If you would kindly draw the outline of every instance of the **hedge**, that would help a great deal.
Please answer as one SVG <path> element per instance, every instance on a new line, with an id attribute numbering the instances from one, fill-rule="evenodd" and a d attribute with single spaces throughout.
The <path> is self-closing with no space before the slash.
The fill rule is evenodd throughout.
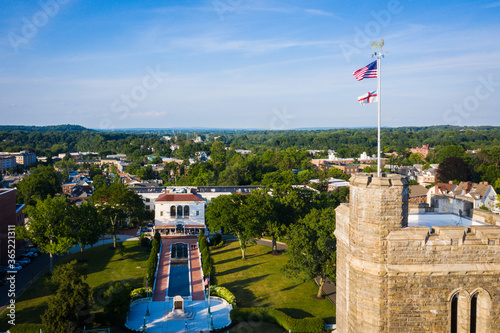
<path id="1" fill-rule="evenodd" d="M 15 333 L 40 333 L 41 328 L 44 332 L 45 328 L 42 324 L 15 324 L 17 325 L 11 327 L 8 332 Z"/>
<path id="2" fill-rule="evenodd" d="M 317 317 L 298 319 L 293 318 L 281 311 L 273 308 L 235 308 L 230 312 L 231 320 L 235 322 L 260 320 L 278 324 L 286 330 L 290 330 L 293 332 L 299 332 L 316 333 L 324 332 L 325 324 L 321 318 Z"/>
<path id="3" fill-rule="evenodd" d="M 130 295 L 131 297 L 131 301 L 142 298 L 146 298 L 147 296 L 146 288 L 142 287 L 143 288 L 138 288 L 131 291 Z M 149 295 L 152 296 L 152 287 L 150 286 L 148 287 L 149 293 Z"/>
<path id="4" fill-rule="evenodd" d="M 222 298 L 226 300 L 229 304 L 233 305 L 233 307 L 236 307 L 236 298 L 233 293 L 230 292 L 227 288 L 215 285 L 211 285 L 210 288 L 210 295 L 213 296 L 217 296 Z"/>

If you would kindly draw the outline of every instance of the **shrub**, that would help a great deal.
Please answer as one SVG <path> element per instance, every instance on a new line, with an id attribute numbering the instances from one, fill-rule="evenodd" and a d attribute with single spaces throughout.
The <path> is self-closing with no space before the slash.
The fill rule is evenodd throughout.
<path id="1" fill-rule="evenodd" d="M 11 327 L 8 332 L 15 333 L 40 333 L 41 330 L 45 331 L 45 327 L 41 324 L 15 324 L 17 325 Z"/>
<path id="2" fill-rule="evenodd" d="M 205 238 L 205 234 L 203 229 L 201 230 L 200 231 L 198 237 L 198 243 L 202 242 L 201 241 L 201 239 Z"/>
<path id="3" fill-rule="evenodd" d="M 203 252 L 204 249 L 208 249 L 208 243 L 205 237 L 203 237 L 199 242 L 199 246 L 200 252 Z"/>
<path id="4" fill-rule="evenodd" d="M 220 243 L 223 239 L 221 234 L 220 233 L 216 233 L 211 239 L 210 245 L 214 246 Z"/>
<path id="5" fill-rule="evenodd" d="M 154 235 L 154 239 L 156 239 L 157 240 L 160 245 L 161 243 L 161 236 L 159 232 L 157 231 L 159 230 L 156 230 Z"/>
<path id="6" fill-rule="evenodd" d="M 236 305 L 236 298 L 227 288 L 219 286 L 214 285 L 210 285 L 210 295 L 220 297 L 226 300 L 227 302 L 235 307 Z"/>
<path id="7" fill-rule="evenodd" d="M 203 256 L 202 267 L 202 268 L 204 276 L 207 276 L 211 274 L 213 266 L 213 260 L 209 257 L 211 256 L 205 256 L 204 258 Z"/>
<path id="8" fill-rule="evenodd" d="M 141 298 L 145 298 L 147 297 L 147 293 L 146 288 L 142 287 L 144 288 L 139 288 L 135 289 L 130 292 L 131 301 L 133 301 Z M 151 297 L 152 293 L 152 287 L 148 287 L 149 294 Z"/>
<path id="9" fill-rule="evenodd" d="M 140 246 L 148 248 L 151 247 L 151 242 L 149 238 L 144 235 L 146 234 L 141 234 L 139 238 L 139 242 Z"/>
<path id="10" fill-rule="evenodd" d="M 309 333 L 323 332 L 325 327 L 324 321 L 320 318 L 317 317 L 298 319 L 293 318 L 281 311 L 273 308 L 236 308 L 231 311 L 230 315 L 232 321 L 244 321 L 261 320 L 275 323 L 281 326 L 286 330 L 290 330 L 293 332 L 311 332 Z"/>
<path id="11" fill-rule="evenodd" d="M 221 240 L 218 244 L 214 245 L 213 246 L 214 249 L 221 248 L 223 245 L 224 247 L 225 242 L 224 244 L 224 240 Z"/>
<path id="12" fill-rule="evenodd" d="M 160 244 L 157 239 L 153 239 L 152 244 L 151 242 L 152 248 L 151 252 L 154 252 L 156 254 L 159 252 Z"/>

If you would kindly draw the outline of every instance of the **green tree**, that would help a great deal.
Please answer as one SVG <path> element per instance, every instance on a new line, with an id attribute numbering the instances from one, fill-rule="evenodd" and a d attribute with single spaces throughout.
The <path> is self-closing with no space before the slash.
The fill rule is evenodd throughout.
<path id="1" fill-rule="evenodd" d="M 439 165 L 436 172 L 436 179 L 438 182 L 459 181 L 467 181 L 471 180 L 471 171 L 469 167 L 462 158 L 452 156 L 444 159 Z"/>
<path id="2" fill-rule="evenodd" d="M 129 283 L 125 284 L 120 281 L 116 282 L 107 289 L 103 296 L 104 301 L 105 301 L 103 313 L 107 321 L 113 324 L 118 325 L 123 325 L 126 321 L 127 314 L 130 309 L 131 295 L 130 297 L 131 287 Z"/>
<path id="3" fill-rule="evenodd" d="M 438 150 L 437 161 L 438 163 L 442 163 L 446 158 L 451 157 L 456 157 L 460 158 L 464 157 L 465 150 L 462 146 L 454 145 L 449 145 L 445 147 Z"/>
<path id="4" fill-rule="evenodd" d="M 82 332 L 84 326 L 89 321 L 91 304 L 90 292 L 90 288 L 88 284 L 84 282 L 85 277 L 86 266 L 80 265 L 76 261 L 72 261 L 55 269 L 49 283 L 52 290 L 52 295 L 48 297 L 47 304 L 48 308 L 42 316 L 42 322 L 47 332 L 60 333 Z"/>
<path id="5" fill-rule="evenodd" d="M 53 268 L 53 254 L 57 255 L 67 253 L 72 246 L 76 244 L 70 222 L 70 206 L 63 197 L 53 198 L 48 197 L 44 200 L 38 200 L 36 206 L 27 206 L 25 212 L 29 217 L 28 225 L 16 227 L 16 237 L 19 239 L 28 239 L 38 246 L 43 253 L 49 253 L 50 257 L 50 271 L 52 274 Z"/>
<path id="6" fill-rule="evenodd" d="M 19 201 L 28 205 L 35 206 L 37 199 L 44 199 L 48 196 L 53 196 L 61 190 L 62 176 L 59 172 L 56 172 L 51 166 L 40 166 L 31 169 L 31 175 L 17 183 L 17 196 Z"/>
<path id="7" fill-rule="evenodd" d="M 288 254 L 289 260 L 284 268 L 284 272 L 291 277 L 300 277 L 306 280 L 319 278 L 319 288 L 317 296 L 319 299 L 322 295 L 325 280 L 329 278 L 333 281 L 335 280 L 336 246 L 336 240 L 334 235 L 335 225 L 335 209 L 332 207 L 321 210 L 313 209 L 310 213 L 300 220 L 297 224 L 293 226 L 288 247 Z"/>
<path id="8" fill-rule="evenodd" d="M 417 164 L 419 164 L 423 163 L 424 159 L 423 155 L 420 153 L 412 153 L 409 157 L 409 161 L 412 165 Z"/>
<path id="9" fill-rule="evenodd" d="M 225 147 L 223 143 L 219 141 L 215 141 L 212 145 L 210 149 L 211 153 L 210 157 L 213 162 L 215 163 L 219 162 L 220 163 L 224 163 L 226 160 L 226 152 Z"/>
<path id="10" fill-rule="evenodd" d="M 107 229 L 113 236 L 113 245 L 116 249 L 117 233 L 120 227 L 128 220 L 134 218 L 138 219 L 143 215 L 145 208 L 143 200 L 134 192 L 122 184 L 113 184 L 107 187 L 102 187 L 95 191 L 92 197 L 92 201 L 95 205 L 100 213 L 107 221 Z"/>
<path id="11" fill-rule="evenodd" d="M 212 231 L 224 230 L 224 233 L 233 235 L 237 237 L 239 241 L 242 254 L 242 259 L 245 259 L 245 252 L 248 241 L 253 238 L 260 238 L 262 234 L 264 226 L 262 222 L 265 218 L 262 213 L 261 207 L 263 200 L 257 195 L 245 195 L 238 193 L 233 193 L 232 195 L 220 196 L 213 199 L 207 208 L 206 217 L 207 223 Z"/>
<path id="12" fill-rule="evenodd" d="M 102 217 L 95 206 L 89 202 L 85 202 L 78 206 L 72 206 L 71 210 L 73 237 L 80 244 L 81 254 L 81 261 L 83 259 L 84 248 L 89 245 L 93 245 L 98 241 L 100 236 L 104 235 L 106 231 L 106 226 Z"/>
<path id="13" fill-rule="evenodd" d="M 101 174 L 97 174 L 93 178 L 92 177 L 93 181 L 94 190 L 98 190 L 100 188 L 104 187 L 108 185 L 107 182 L 106 178 Z"/>
<path id="14" fill-rule="evenodd" d="M 272 237 L 272 249 L 273 253 L 277 253 L 277 240 L 284 237 L 288 232 L 290 226 L 297 222 L 300 217 L 304 215 L 304 211 L 310 209 L 310 206 L 312 197 L 305 196 L 306 192 L 302 190 L 292 188 L 292 185 L 276 185 L 268 189 L 272 192 L 272 198 L 266 193 L 264 197 L 268 201 L 268 205 L 272 208 L 269 212 L 264 212 L 267 216 L 265 228 L 265 233 Z"/>

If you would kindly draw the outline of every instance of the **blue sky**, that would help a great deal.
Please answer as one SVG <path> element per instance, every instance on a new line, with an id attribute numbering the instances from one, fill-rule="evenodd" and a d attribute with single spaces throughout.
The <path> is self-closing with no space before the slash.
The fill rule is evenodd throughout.
<path id="1" fill-rule="evenodd" d="M 42 125 L 71 123 L 93 128 L 154 128 L 194 127 L 285 129 L 312 127 L 354 127 L 377 126 L 377 104 L 359 105 L 357 97 L 378 87 L 376 79 L 354 80 L 352 72 L 372 62 L 370 42 L 385 39 L 384 51 L 389 53 L 382 63 L 382 125 L 391 127 L 447 124 L 460 125 L 499 125 L 500 87 L 500 2 L 495 0 L 457 2 L 447 1 L 304 1 L 218 0 L 200 1 L 5 0 L 0 3 L 0 124 Z"/>

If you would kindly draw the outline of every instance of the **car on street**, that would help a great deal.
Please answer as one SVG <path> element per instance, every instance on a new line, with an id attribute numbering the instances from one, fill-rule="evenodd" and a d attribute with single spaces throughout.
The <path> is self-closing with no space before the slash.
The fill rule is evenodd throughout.
<path id="1" fill-rule="evenodd" d="M 32 258 L 30 259 L 37 257 L 38 255 L 38 253 L 30 251 L 28 251 L 26 252 L 22 255 L 28 258 Z"/>
<path id="2" fill-rule="evenodd" d="M 28 258 L 20 258 L 22 259 L 18 259 L 14 262 L 17 264 L 19 264 L 24 267 L 26 265 L 31 262 L 30 261 Z"/>

